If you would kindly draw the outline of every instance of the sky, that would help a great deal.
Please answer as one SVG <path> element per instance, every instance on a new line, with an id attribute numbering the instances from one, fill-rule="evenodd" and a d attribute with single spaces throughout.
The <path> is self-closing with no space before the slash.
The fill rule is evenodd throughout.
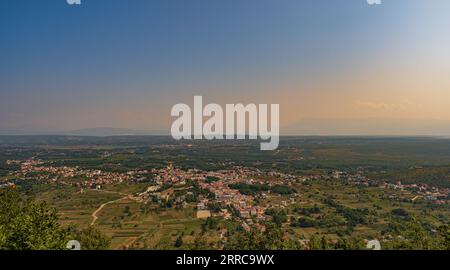
<path id="1" fill-rule="evenodd" d="M 192 104 L 194 95 L 202 95 L 205 103 L 280 103 L 280 123 L 282 127 L 307 133 L 334 134 L 348 133 L 357 134 L 450 134 L 450 0 L 383 0 L 381 5 L 368 5 L 365 0 L 89 0 L 82 0 L 81 5 L 68 5 L 65 0 L 0 0 L 0 130 L 49 132 L 98 127 L 126 128 L 144 130 L 169 130 L 171 123 L 170 108 L 177 103 Z M 406 129 L 396 130 L 397 123 L 404 123 Z"/>

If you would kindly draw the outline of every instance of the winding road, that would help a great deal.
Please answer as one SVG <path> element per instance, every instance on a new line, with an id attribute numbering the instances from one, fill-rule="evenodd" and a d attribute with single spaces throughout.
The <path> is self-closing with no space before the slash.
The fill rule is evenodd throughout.
<path id="1" fill-rule="evenodd" d="M 102 209 L 107 205 L 110 204 L 126 199 L 130 197 L 130 195 L 128 194 L 118 192 L 110 191 L 101 191 L 103 192 L 110 193 L 114 193 L 118 194 L 125 195 L 124 197 L 104 203 L 97 208 L 91 215 L 93 219 L 91 223 L 91 226 L 95 224 L 95 223 L 98 218 L 98 216 L 97 216 Z"/>

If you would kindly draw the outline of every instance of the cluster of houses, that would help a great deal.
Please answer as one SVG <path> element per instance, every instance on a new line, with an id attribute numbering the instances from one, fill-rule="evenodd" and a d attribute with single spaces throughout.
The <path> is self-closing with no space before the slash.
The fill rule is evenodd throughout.
<path id="1" fill-rule="evenodd" d="M 80 181 L 70 181 L 71 184 L 77 186 L 90 188 L 95 187 L 97 188 L 106 185 L 132 181 L 138 182 L 146 179 L 147 170 L 140 170 L 130 171 L 123 173 L 111 172 L 107 172 L 100 170 L 92 170 L 82 169 L 77 166 L 72 167 L 70 166 L 60 166 L 58 167 L 47 165 L 40 159 L 32 158 L 24 161 L 14 160 L 8 160 L 7 164 L 13 164 L 20 165 L 20 170 L 13 172 L 12 176 L 21 179 L 29 179 L 50 182 L 54 182 L 69 183 L 67 180 L 76 178 Z"/>
<path id="2" fill-rule="evenodd" d="M 426 201 L 431 201 L 437 204 L 445 204 L 450 198 L 450 188 L 443 188 L 431 187 L 426 184 L 402 184 L 400 181 L 396 183 L 391 183 L 385 182 L 380 185 L 380 187 L 385 188 L 403 191 L 408 191 L 415 195 L 415 197 L 411 199 L 413 202 L 419 200 L 417 199 L 422 199 Z"/>
<path id="3" fill-rule="evenodd" d="M 259 226 L 258 221 L 268 219 L 265 210 L 272 207 L 283 208 L 295 202 L 295 197 L 299 194 L 293 194 L 291 198 L 271 205 L 263 203 L 255 204 L 255 196 L 242 194 L 238 190 L 230 188 L 230 184 L 243 183 L 250 184 L 291 185 L 297 182 L 302 182 L 319 178 L 321 176 L 299 176 L 273 171 L 265 172 L 255 168 L 236 166 L 229 170 L 205 171 L 194 169 L 185 170 L 175 167 L 171 164 L 164 168 L 156 168 L 149 170 L 134 170 L 122 173 L 83 169 L 77 166 L 63 166 L 57 167 L 51 166 L 38 159 L 32 158 L 24 161 L 16 160 L 5 161 L 9 165 L 19 165 L 21 169 L 11 174 L 20 179 L 27 179 L 44 180 L 50 182 L 61 182 L 85 188 L 95 188 L 100 189 L 103 185 L 107 185 L 133 181 L 138 182 L 143 180 L 150 175 L 153 182 L 145 191 L 135 195 L 137 201 L 145 202 L 155 198 L 160 203 L 168 202 L 170 198 L 177 205 L 187 206 L 187 196 L 194 194 L 189 190 L 193 187 L 187 183 L 195 183 L 198 187 L 211 193 L 213 197 L 201 195 L 196 200 L 197 218 L 207 218 L 217 214 L 229 219 L 233 214 L 240 218 L 244 229 Z M 422 199 L 439 204 L 448 203 L 450 188 L 441 189 L 423 184 L 406 184 L 385 182 L 377 185 L 382 188 L 411 191 L 415 196 L 412 200 Z M 330 179 L 345 179 L 349 184 L 366 185 L 371 184 L 371 180 L 366 177 L 362 169 L 358 169 L 356 173 L 351 174 L 343 171 L 333 171 L 323 177 Z M 221 205 L 220 211 L 211 211 L 209 204 Z M 263 199 L 271 194 L 264 191 L 260 195 Z M 14 185 L 11 183 L 2 183 L 0 187 Z M 255 179 L 270 179 L 270 181 Z M 77 179 L 77 181 L 68 181 L 72 179 Z M 163 188 L 169 184 L 170 188 Z M 233 213 L 228 210 L 233 208 Z"/>
<path id="4" fill-rule="evenodd" d="M 238 190 L 232 189 L 227 185 L 241 180 L 236 179 L 228 182 L 218 181 L 209 183 L 207 182 L 201 182 L 200 185 L 201 188 L 206 189 L 215 194 L 215 202 L 225 205 L 233 206 L 236 211 L 238 212 L 240 217 L 244 218 L 248 218 L 252 217 L 258 219 L 263 219 L 266 207 L 258 206 L 254 204 L 254 198 L 253 196 L 241 194 Z M 229 216 L 228 212 L 223 211 L 223 215 Z"/>
<path id="5" fill-rule="evenodd" d="M 373 181 L 366 177 L 362 169 L 358 169 L 357 173 L 351 174 L 347 172 L 339 171 L 332 171 L 329 176 L 335 179 L 344 179 L 347 183 L 357 185 L 365 185 L 363 186 L 375 185 L 381 188 L 396 190 L 401 191 L 408 191 L 415 196 L 410 200 L 417 201 L 418 199 L 422 199 L 426 201 L 430 201 L 436 204 L 443 204 L 447 203 L 450 199 L 450 188 L 443 188 L 433 187 L 423 183 L 417 184 L 404 184 L 400 181 L 394 183 L 385 181 L 381 182 L 382 183 Z"/>
<path id="6" fill-rule="evenodd" d="M 283 184 L 289 185 L 296 181 L 304 181 L 308 178 L 285 174 L 273 171 L 268 174 L 256 169 L 236 166 L 231 170 L 205 171 L 194 169 L 184 170 L 177 168 L 170 164 L 164 168 L 151 170 L 155 184 L 143 192 L 138 195 L 142 201 L 150 200 L 150 198 L 155 198 L 159 202 L 167 201 L 171 195 L 174 202 L 180 205 L 186 206 L 186 196 L 193 193 L 188 191 L 182 195 L 177 195 L 176 191 L 187 190 L 191 188 L 187 183 L 191 181 L 197 185 L 200 189 L 207 190 L 214 195 L 213 198 L 207 196 L 201 195 L 197 198 L 196 207 L 196 217 L 202 219 L 214 216 L 221 216 L 228 220 L 234 214 L 240 218 L 242 222 L 242 227 L 247 230 L 254 227 L 260 230 L 264 230 L 263 226 L 257 222 L 269 218 L 265 213 L 266 209 L 275 206 L 264 204 L 260 205 L 255 203 L 255 196 L 242 194 L 238 190 L 230 188 L 230 184 L 242 183 L 251 184 L 261 184 L 264 182 L 254 180 L 253 178 L 265 177 L 270 176 L 270 185 Z M 275 205 L 283 208 L 296 200 L 295 199 L 283 201 Z M 220 211 L 210 209 L 210 204 L 221 205 Z M 267 197 L 269 192 L 263 192 L 260 196 Z M 171 186 L 167 189 L 163 189 L 164 186 Z M 233 208 L 233 214 L 228 210 Z"/>

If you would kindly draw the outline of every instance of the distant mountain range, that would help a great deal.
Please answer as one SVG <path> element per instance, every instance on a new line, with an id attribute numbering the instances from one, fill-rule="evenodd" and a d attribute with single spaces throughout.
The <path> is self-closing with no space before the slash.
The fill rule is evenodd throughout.
<path id="1" fill-rule="evenodd" d="M 368 119 L 306 119 L 291 125 L 279 128 L 281 135 L 330 136 L 336 135 L 340 136 L 344 136 L 348 135 L 353 136 L 363 135 L 386 136 L 441 136 L 450 137 L 450 121 L 438 120 L 393 119 L 382 119 L 370 118 Z M 170 129 L 164 130 L 138 130 L 122 128 L 96 127 L 98 128 L 90 128 L 68 131 L 44 132 L 9 130 L 0 130 L 0 135 L 55 135 L 78 136 L 97 136 L 101 137 L 110 136 L 159 136 L 170 135 Z"/>
<path id="2" fill-rule="evenodd" d="M 98 127 L 100 128 L 90 128 L 68 131 L 45 132 L 27 131 L 10 130 L 0 131 L 0 135 L 52 135 L 75 136 L 97 136 L 101 137 L 112 136 L 134 136 L 157 135 L 169 135 L 169 132 L 162 130 L 144 131 L 146 130 L 133 130 L 133 129 Z"/>
<path id="3" fill-rule="evenodd" d="M 441 120 L 393 119 L 368 118 L 366 119 L 306 119 L 298 122 L 292 125 L 281 128 L 281 134 L 286 135 L 320 135 L 324 136 L 331 135 L 339 135 L 343 136 L 348 135 L 373 135 L 380 136 L 384 135 L 405 136 L 450 136 L 450 121 Z"/>

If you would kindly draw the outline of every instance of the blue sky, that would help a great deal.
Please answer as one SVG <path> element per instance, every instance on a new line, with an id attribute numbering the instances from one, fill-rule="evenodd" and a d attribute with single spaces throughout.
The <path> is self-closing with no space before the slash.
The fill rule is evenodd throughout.
<path id="1" fill-rule="evenodd" d="M 394 112 L 399 117 L 450 120 L 450 114 L 442 97 L 434 101 L 426 91 L 431 91 L 434 95 L 443 94 L 449 69 L 450 3 L 444 0 L 385 0 L 382 5 L 370 6 L 363 0 L 135 0 L 82 0 L 81 6 L 70 6 L 63 0 L 0 0 L 0 129 L 48 131 L 104 126 L 144 129 L 165 129 L 170 123 L 170 106 L 180 102 L 191 102 L 195 94 L 202 94 L 205 100 L 220 103 L 233 102 L 280 103 L 282 122 L 287 125 L 305 118 L 350 118 L 355 116 L 375 118 L 389 118 Z M 424 77 L 412 82 L 410 77 Z"/>

